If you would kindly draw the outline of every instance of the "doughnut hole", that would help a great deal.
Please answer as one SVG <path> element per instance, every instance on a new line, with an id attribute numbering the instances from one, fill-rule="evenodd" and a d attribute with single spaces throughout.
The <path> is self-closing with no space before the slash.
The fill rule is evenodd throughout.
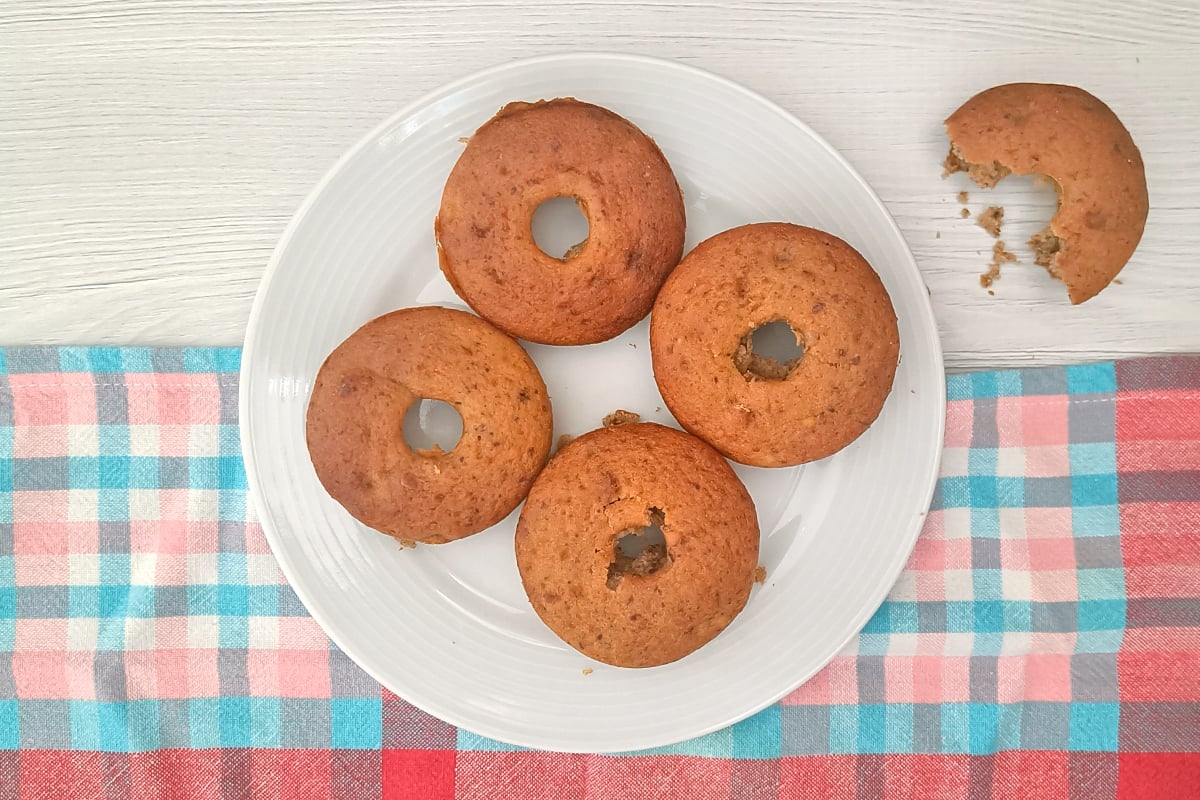
<path id="1" fill-rule="evenodd" d="M 660 509 L 651 507 L 647 511 L 647 526 L 622 530 L 614 540 L 613 560 L 609 565 L 606 585 L 611 590 L 615 590 L 626 575 L 637 575 L 642 576 L 654 574 L 670 563 L 670 557 L 662 527 L 666 518 Z"/>
<path id="2" fill-rule="evenodd" d="M 777 319 L 756 327 L 743 336 L 733 356 L 734 366 L 748 380 L 760 379 L 781 381 L 786 380 L 798 364 L 804 353 L 803 339 L 786 320 Z"/>
<path id="3" fill-rule="evenodd" d="M 534 241 L 545 254 L 553 258 L 565 261 L 580 252 L 587 241 L 590 231 L 589 221 L 577 197 L 561 196 L 549 199 L 543 202 L 535 209 L 531 223 L 531 231 Z"/>
<path id="4" fill-rule="evenodd" d="M 436 399 L 422 398 L 410 405 L 404 419 L 402 431 L 405 444 L 417 455 L 433 457 L 452 451 L 459 441 L 463 431 L 463 422 L 459 413 L 452 404 Z"/>

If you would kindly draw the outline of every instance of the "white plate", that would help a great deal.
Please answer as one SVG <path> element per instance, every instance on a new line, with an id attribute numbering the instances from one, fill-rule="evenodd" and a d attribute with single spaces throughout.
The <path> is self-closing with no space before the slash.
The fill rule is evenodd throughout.
<path id="1" fill-rule="evenodd" d="M 554 56 L 506 64 L 451 84 L 403 109 L 368 135 L 337 163 L 300 208 L 273 254 L 250 318 L 242 369 L 241 429 L 248 480 L 270 545 L 299 598 L 339 647 L 386 687 L 435 716 L 473 732 L 515 744 L 566 751 L 619 751 L 673 743 L 727 726 L 781 698 L 819 670 L 855 635 L 881 603 L 907 560 L 931 498 L 942 441 L 945 388 L 941 352 L 927 292 L 905 241 L 879 199 L 838 153 L 784 110 L 734 83 L 687 66 L 643 57 L 587 54 Z M 532 612 L 521 589 L 512 546 L 515 514 L 494 528 L 456 544 L 401 551 L 394 541 L 358 524 L 320 488 L 305 448 L 304 417 L 311 381 L 327 353 L 361 324 L 391 309 L 420 304 L 461 305 L 439 271 L 431 228 L 444 181 L 468 136 L 507 101 L 570 96 L 606 106 L 630 119 L 656 140 L 674 168 L 687 203 L 688 247 L 721 230 L 752 221 L 789 220 L 834 232 L 858 248 L 879 272 L 899 313 L 902 357 L 892 394 L 875 426 L 842 453 L 806 467 L 780 470 L 737 468 L 759 507 L 767 582 L 755 588 L 744 612 L 716 640 L 678 663 L 646 670 L 626 670 L 595 664 L 557 640 Z M 645 322 L 602 345 L 568 348 L 529 346 L 553 397 L 556 434 L 587 431 L 618 406 L 673 425 L 653 384 Z"/>

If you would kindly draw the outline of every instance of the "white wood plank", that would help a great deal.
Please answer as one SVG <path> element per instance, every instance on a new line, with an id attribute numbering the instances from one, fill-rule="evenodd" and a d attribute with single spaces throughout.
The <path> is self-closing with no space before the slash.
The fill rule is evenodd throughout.
<path id="1" fill-rule="evenodd" d="M 0 14 L 0 343 L 234 344 L 240 342 L 254 291 L 275 240 L 306 192 L 344 150 L 394 109 L 465 73 L 514 58 L 575 49 L 636 52 L 678 59 L 736 79 L 790 109 L 845 153 L 887 203 L 913 248 L 933 297 L 950 369 L 1079 361 L 1157 352 L 1200 351 L 1200 226 L 1200 151 L 1200 25 L 1189 2 L 1062 2 L 1052 3 L 884 2 L 562 2 L 530 6 L 510 0 L 380 2 L 202 0 L 6 1 Z M 958 218 L 957 191 L 968 188 L 973 212 L 996 200 L 1007 207 L 1006 241 L 1015 247 L 1053 211 L 1049 201 L 1027 186 L 1003 186 L 991 198 L 958 177 L 939 179 L 946 142 L 939 122 L 973 92 L 1016 79 L 1080 84 L 1107 101 L 1129 126 L 1147 161 L 1152 210 L 1144 241 L 1117 285 L 1080 307 L 1069 306 L 1062 288 L 1029 263 L 1010 266 L 990 297 L 977 284 L 993 241 L 970 221 Z"/>

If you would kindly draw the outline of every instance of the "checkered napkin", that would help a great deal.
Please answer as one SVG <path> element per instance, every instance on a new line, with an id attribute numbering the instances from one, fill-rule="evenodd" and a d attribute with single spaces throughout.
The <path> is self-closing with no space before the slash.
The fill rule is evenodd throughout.
<path id="1" fill-rule="evenodd" d="M 248 502 L 236 427 L 238 350 L 0 349 L 0 800 L 11 798 L 597 798 L 1085 798 L 1200 798 L 1200 358 L 1181 357 L 951 377 L 942 476 L 924 532 L 889 599 L 845 653 L 784 701 L 726 730 L 668 748 L 626 755 L 569 755 L 518 750 L 433 720 L 374 683 L 328 641 L 281 578 Z"/>

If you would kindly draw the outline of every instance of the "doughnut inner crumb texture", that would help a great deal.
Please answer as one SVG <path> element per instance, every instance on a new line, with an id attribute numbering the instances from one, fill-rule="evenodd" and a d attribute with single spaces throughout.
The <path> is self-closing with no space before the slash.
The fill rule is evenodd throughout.
<path id="1" fill-rule="evenodd" d="M 743 336 L 733 356 L 734 363 L 738 371 L 749 381 L 756 379 L 785 381 L 799 364 L 803 354 L 802 338 L 786 320 L 778 319 L 754 328 Z M 771 338 L 768 352 L 755 352 L 756 344 L 760 350 L 765 350 L 763 339 Z M 795 344 L 790 348 L 781 340 L 788 334 Z"/>
<path id="2" fill-rule="evenodd" d="M 616 590 L 625 575 L 647 576 L 655 573 L 670 563 L 670 559 L 666 540 L 663 530 L 665 515 L 661 509 L 653 507 L 647 509 L 647 525 L 642 528 L 628 528 L 614 538 L 614 558 L 608 569 L 606 585 L 610 590 Z"/>
<path id="3" fill-rule="evenodd" d="M 1004 217 L 1004 208 L 997 206 L 990 206 L 982 212 L 981 212 L 977 219 L 979 226 L 985 230 L 994 238 L 998 238 L 1000 234 Z"/>

